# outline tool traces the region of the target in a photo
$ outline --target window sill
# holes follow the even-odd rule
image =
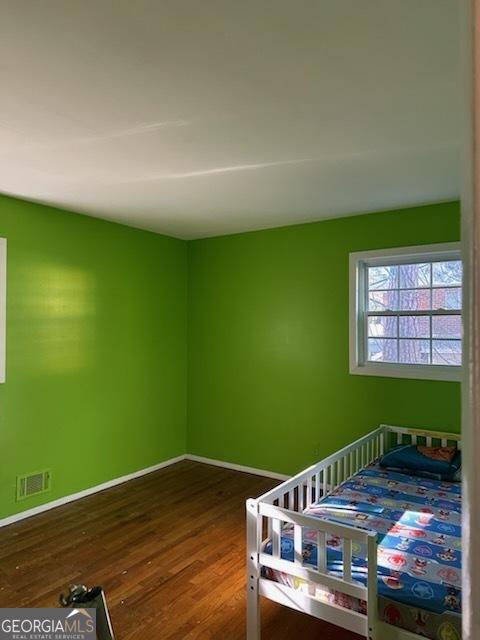
[[[361,375],[379,377],[387,377],[411,379],[460,382],[462,379],[462,367],[442,366],[409,365],[378,363],[378,364],[369,362],[364,365],[354,364],[350,365],[350,374],[355,375]]]

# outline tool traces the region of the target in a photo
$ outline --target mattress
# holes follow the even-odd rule
[[[459,640],[461,636],[461,484],[422,478],[384,469],[373,463],[339,486],[333,493],[306,509],[305,514],[321,519],[377,531],[379,614],[381,620],[435,640]],[[316,598],[362,612],[366,612],[366,602],[268,568],[264,568],[263,576],[302,591]],[[342,541],[332,535],[327,540],[327,567],[330,574],[342,577]],[[366,585],[367,570],[366,548],[354,543],[352,549],[352,578]],[[316,532],[303,529],[303,564],[317,566]],[[281,537],[281,558],[292,561],[294,557],[293,526],[285,524]],[[271,553],[271,541],[265,545],[265,553]]]

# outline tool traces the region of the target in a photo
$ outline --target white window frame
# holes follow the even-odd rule
[[[461,244],[456,242],[378,250],[350,253],[350,374],[361,375],[433,380],[460,381],[462,377],[462,366],[450,365],[421,365],[394,363],[371,362],[367,360],[365,352],[366,348],[366,280],[365,276],[366,268],[370,266],[380,266],[392,264],[408,264],[414,262],[424,262],[458,260],[462,260]]]
[[[6,298],[7,276],[7,240],[4,238],[0,238],[0,383],[4,383],[6,379]]]

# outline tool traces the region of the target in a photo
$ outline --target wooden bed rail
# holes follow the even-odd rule
[[[248,579],[247,612],[247,640],[260,640],[260,618],[259,597],[263,596],[279,603],[340,626],[371,640],[384,640],[386,627],[395,631],[394,627],[378,622],[377,605],[377,532],[320,519],[305,514],[304,510],[333,491],[343,482],[371,463],[396,444],[424,444],[428,446],[461,446],[461,436],[457,434],[384,425],[380,427],[281,484],[259,498],[247,500],[247,559]],[[319,585],[367,601],[367,615],[313,597],[315,596],[262,576],[262,567],[281,572],[315,585]],[[340,576],[329,573],[327,565],[327,536],[335,536],[342,541],[343,572]],[[366,551],[368,571],[366,585],[352,579],[352,551],[354,542],[361,544]],[[290,561],[282,557],[282,532],[285,524],[293,528],[294,558]],[[317,544],[317,566],[304,563],[303,544],[306,537]],[[266,542],[271,542],[271,553],[265,553]]]
[[[375,640],[377,585],[376,579],[367,580],[366,586],[352,578],[353,543],[360,544],[365,549],[368,566],[374,568],[372,576],[376,576],[377,551],[376,532],[327,521],[252,499],[247,501],[247,535],[248,565],[248,640],[258,640],[260,636],[260,623],[258,597],[262,595],[288,606],[292,606],[294,591],[289,587],[264,578],[261,573],[263,567],[280,571],[323,588],[340,592],[367,602],[367,614],[345,609],[335,604],[319,602],[305,594],[297,593],[299,597],[305,599],[311,614],[337,624],[341,622],[342,627]],[[337,576],[329,572],[327,565],[327,538],[334,535],[342,541],[342,576]],[[294,560],[282,559],[282,533],[285,523],[293,527]],[[317,549],[317,565],[304,565],[303,546],[306,530],[311,540],[314,532]],[[266,540],[262,540],[265,520],[268,524],[267,528],[271,535],[271,554],[264,551]],[[373,607],[368,608],[368,602],[374,603]]]
[[[388,425],[381,425],[386,435],[389,433],[394,434],[393,444],[421,444],[428,447],[435,446],[445,447],[451,445],[456,446],[461,450],[461,434],[457,433],[452,433],[437,431],[425,430],[414,428],[399,427]]]
[[[289,511],[275,506],[259,503],[258,508],[259,515],[272,520],[271,554],[262,553],[260,559],[260,565],[281,568],[277,560],[282,560],[280,564],[285,565],[282,570],[305,579],[307,575],[311,576],[312,581],[341,590],[347,586],[343,583],[348,582],[348,588],[344,593],[367,600],[366,588],[352,580],[352,542],[357,542],[368,547],[369,539],[372,535],[376,537],[375,533],[344,525],[338,525],[332,522],[320,520],[314,517]],[[328,535],[338,537],[343,541],[343,575],[342,579],[328,575],[326,571],[327,546],[326,541]],[[317,570],[303,569],[303,539],[304,530],[315,533],[315,540],[317,547]],[[281,559],[281,533],[285,523],[292,524],[294,533],[294,562]]]
[[[300,512],[320,498],[326,496],[334,490],[343,482],[384,453],[385,439],[385,429],[381,427],[377,429],[300,473],[258,498],[263,503],[267,503],[286,508],[290,510]]]

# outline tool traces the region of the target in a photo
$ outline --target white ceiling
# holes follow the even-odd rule
[[[208,236],[456,198],[459,194],[460,94],[458,0],[41,0],[4,0],[0,8],[0,191],[123,223],[184,238]]]

